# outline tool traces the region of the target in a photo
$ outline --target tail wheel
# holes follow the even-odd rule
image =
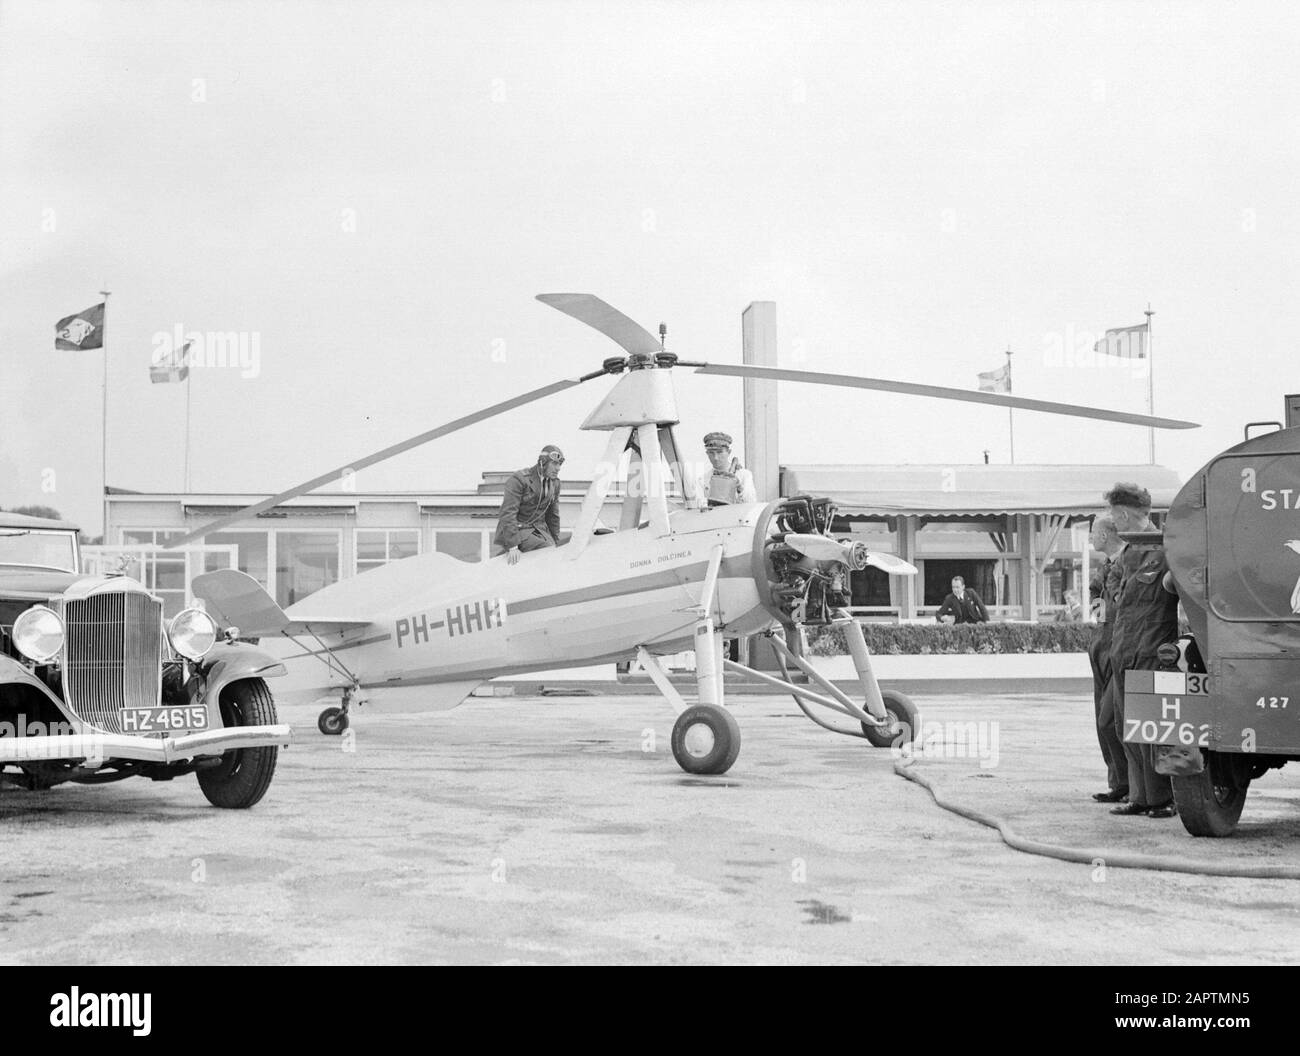
[[[1249,773],[1240,772],[1233,759],[1223,753],[1205,750],[1205,770],[1199,774],[1172,777],[1173,793],[1179,816],[1188,832],[1193,836],[1226,837],[1233,833],[1243,809],[1250,781]]]
[[[882,748],[911,743],[920,732],[919,712],[915,704],[903,693],[892,690],[882,690],[882,697],[890,725],[886,726],[873,726],[866,723],[861,724],[865,736],[871,745]]]
[[[215,806],[232,809],[246,809],[261,800],[270,785],[275,769],[279,750],[277,745],[229,750],[224,753],[220,764],[215,767],[197,771],[197,780],[206,798]],[[273,696],[263,679],[245,679],[226,686],[221,693],[219,705],[224,724],[227,728],[275,724],[277,720]]]
[[[684,771],[695,774],[721,774],[730,769],[738,756],[741,742],[739,726],[732,714],[724,708],[713,705],[695,705],[686,709],[677,719],[673,728],[671,741],[674,757]]]
[[[339,707],[330,707],[323,710],[318,717],[318,728],[321,733],[327,735],[340,735],[349,727],[349,716]]]

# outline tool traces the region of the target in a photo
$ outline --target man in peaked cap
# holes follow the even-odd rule
[[[1126,753],[1129,794],[1127,803],[1111,808],[1113,814],[1170,818],[1176,813],[1170,776],[1155,771],[1155,745],[1124,741],[1124,673],[1129,670],[1154,670],[1159,669],[1158,646],[1178,640],[1177,598],[1165,585],[1164,577],[1169,568],[1162,544],[1151,542],[1128,541],[1118,556],[1119,577],[1112,631],[1110,696],[1116,723],[1116,731]],[[1125,533],[1154,534],[1155,527],[1150,518],[1151,497],[1148,490],[1134,483],[1117,483],[1104,497],[1121,538]]]
[[[697,485],[702,505],[715,506],[758,501],[752,474],[741,466],[731,453],[732,437],[724,432],[714,431],[704,437],[704,447],[712,467],[699,476]]]

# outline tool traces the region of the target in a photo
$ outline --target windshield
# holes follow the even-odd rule
[[[0,565],[23,565],[57,569],[76,572],[76,536],[73,532],[32,529],[0,528]]]

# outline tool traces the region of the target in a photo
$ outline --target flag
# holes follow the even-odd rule
[[[74,350],[103,348],[105,303],[102,303],[59,320],[55,325],[55,350]]]
[[[1011,393],[1011,385],[1010,364],[1008,363],[996,370],[978,373],[979,385],[979,392],[1000,392]]]
[[[1130,359],[1147,358],[1148,323],[1134,326],[1107,330],[1103,338],[1094,345],[1095,353]]]
[[[169,383],[185,381],[188,377],[190,367],[189,360],[191,341],[186,343],[178,350],[170,351],[150,366],[150,377],[151,383]]]

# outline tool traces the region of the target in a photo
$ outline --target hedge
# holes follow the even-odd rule
[[[903,625],[876,623],[861,624],[870,651],[874,654],[1074,653],[1085,652],[1097,628],[1092,624],[1059,622],[1047,623],[995,623],[948,625]],[[809,652],[815,656],[831,656],[848,654],[842,630],[835,627],[808,628]]]

